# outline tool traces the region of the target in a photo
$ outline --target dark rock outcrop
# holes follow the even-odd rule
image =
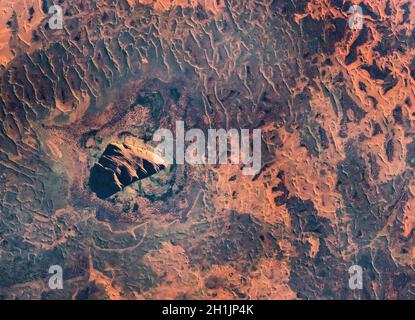
[[[144,148],[123,144],[111,143],[106,148],[99,161],[92,167],[89,181],[89,185],[91,189],[99,198],[104,199],[120,191],[127,186],[134,182],[148,177],[156,173],[165,168],[162,159],[157,157],[154,153]]]

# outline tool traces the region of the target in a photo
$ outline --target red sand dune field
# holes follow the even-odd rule
[[[343,1],[339,0],[253,1],[219,0],[84,0],[62,1],[63,29],[54,31],[49,23],[51,0],[0,0],[0,280],[0,298],[10,299],[414,299],[415,159],[415,2],[408,0]],[[181,164],[165,165],[154,154],[153,134],[161,127],[175,131],[176,121],[183,121],[186,129],[261,129],[261,170],[255,175],[242,175],[243,164],[199,165]],[[64,290],[53,290],[48,287],[50,265],[63,266]],[[363,268],[363,290],[349,289],[349,266],[358,265]],[[355,3],[362,8],[362,29],[350,29],[348,8]]]

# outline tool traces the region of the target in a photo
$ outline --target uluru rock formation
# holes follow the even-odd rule
[[[125,144],[110,143],[106,148],[98,162],[92,167],[89,181],[89,185],[92,191],[100,198],[104,199],[114,194],[134,182],[148,177],[156,173],[165,168],[164,161],[148,150]]]

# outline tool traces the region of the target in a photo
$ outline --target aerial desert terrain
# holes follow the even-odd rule
[[[290,1],[268,0],[0,0],[0,299],[415,299],[415,2],[411,0],[294,0]],[[262,129],[261,169],[256,175],[243,175],[241,164],[196,165],[184,164],[167,165],[152,154],[154,132],[160,128],[175,130],[176,121],[183,121],[186,129]],[[349,268],[355,264],[363,269],[363,287],[357,291],[349,288]],[[55,290],[48,286],[51,265],[63,266],[63,289]],[[63,8],[63,29],[51,29],[49,8],[55,4]],[[353,4],[362,7],[362,28],[351,28],[349,9]]]

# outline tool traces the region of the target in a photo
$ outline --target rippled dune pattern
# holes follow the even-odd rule
[[[362,30],[351,30],[348,25],[348,8],[360,2],[335,0],[251,1],[222,0],[209,1],[126,0],[16,1],[0,0],[0,142],[0,299],[415,299],[415,176],[415,2],[408,0],[366,0],[360,3],[364,17]],[[184,121],[186,128],[262,129],[262,170],[255,176],[244,176],[240,165],[173,165],[141,180],[120,174],[123,189],[108,197],[98,197],[89,187],[90,173],[109,145],[134,146],[135,140],[148,141],[159,127],[174,130],[176,120]],[[50,30],[48,9],[53,3],[63,6],[64,30]],[[50,265],[63,266],[64,290],[51,290],[48,286]],[[357,264],[363,268],[363,290],[350,290],[348,268]]]

